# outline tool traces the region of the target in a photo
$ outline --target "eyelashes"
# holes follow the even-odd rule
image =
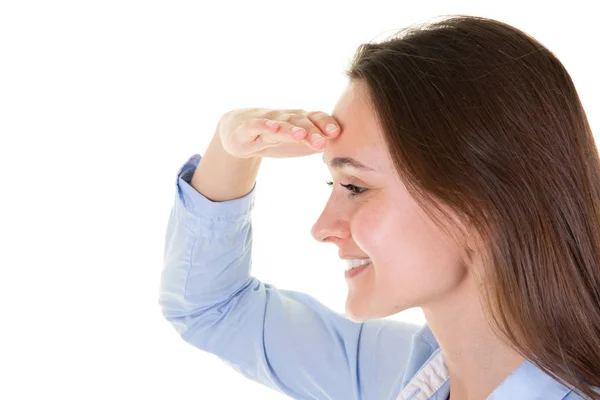
[[[349,191],[348,196],[351,197],[357,196],[367,191],[368,189],[350,184],[341,184],[340,182],[340,185]],[[326,181],[326,184],[331,187],[333,186],[333,182],[331,181]]]

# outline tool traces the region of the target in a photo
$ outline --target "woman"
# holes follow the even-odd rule
[[[550,51],[525,33],[499,21],[469,16],[456,16],[418,29],[410,29],[382,43],[361,44],[348,72],[349,84],[331,114],[298,110],[242,109],[225,113],[203,158],[195,153],[178,172],[176,199],[168,222],[160,301],[164,315],[188,343],[218,356],[247,377],[297,399],[600,399],[600,161],[586,116],[568,72]],[[351,266],[367,263],[345,273],[349,287],[345,319],[306,294],[276,288],[251,276],[252,230],[250,216],[254,201],[255,179],[262,157],[295,157],[321,152],[333,176],[331,197],[311,232],[318,241],[334,243]],[[422,327],[383,318],[415,306],[422,307],[428,323]]]

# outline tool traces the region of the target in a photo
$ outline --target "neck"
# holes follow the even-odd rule
[[[517,353],[495,336],[486,320],[476,287],[471,276],[467,274],[461,284],[441,301],[423,306],[423,310],[429,326],[437,341],[446,360],[450,379],[450,388],[452,400],[473,399],[486,399],[502,381],[526,359]]]

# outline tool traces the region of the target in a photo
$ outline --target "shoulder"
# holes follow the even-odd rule
[[[582,394],[581,394],[575,390],[571,390],[562,400],[590,400],[590,398],[589,397]],[[600,395],[600,387],[594,387],[593,389],[596,394]]]
[[[391,319],[377,319],[363,322],[359,348],[360,355],[362,392],[365,398],[396,398],[401,389],[428,358],[437,344],[431,342],[424,326]]]

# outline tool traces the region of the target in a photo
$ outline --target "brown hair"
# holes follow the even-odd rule
[[[359,46],[347,74],[351,80],[364,82],[397,172],[413,196],[427,210],[437,224],[458,243],[460,239],[452,227],[470,227],[460,235],[473,235],[479,244],[465,250],[465,262],[481,287],[486,313],[496,333],[521,354],[563,384],[572,386],[594,399],[600,399],[593,387],[600,387],[600,160],[586,115],[569,74],[554,54],[529,35],[505,23],[481,17],[455,15],[443,20],[416,28],[410,27],[380,43],[366,43]],[[472,268],[470,253],[482,258],[481,268]],[[446,218],[437,218],[436,209]],[[461,224],[451,223],[457,217]]]

